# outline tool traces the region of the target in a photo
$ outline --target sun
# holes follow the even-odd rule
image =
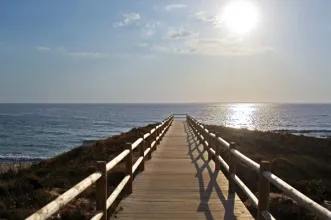
[[[222,19],[228,29],[239,34],[242,34],[250,31],[256,27],[258,20],[259,15],[258,12],[257,8],[253,3],[248,0],[235,0],[231,2],[224,8]]]

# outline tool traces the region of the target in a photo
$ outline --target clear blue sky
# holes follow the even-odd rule
[[[0,1],[0,102],[188,102],[331,102],[331,1],[291,0],[281,0],[251,1],[259,12],[259,22],[253,30],[244,34],[236,34],[227,29],[222,22],[215,22],[229,1],[156,1],[148,0],[144,1],[72,0],[68,1],[18,0],[16,1]]]

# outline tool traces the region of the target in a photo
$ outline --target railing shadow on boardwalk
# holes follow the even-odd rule
[[[233,219],[233,220],[237,219],[234,213],[234,208],[235,194],[229,194],[226,200],[221,188],[218,184],[217,179],[219,171],[213,170],[209,165],[209,161],[204,156],[204,151],[199,148],[200,144],[202,147],[202,144],[197,141],[194,136],[193,132],[186,122],[184,122],[184,127],[185,133],[187,134],[188,154],[197,171],[196,177],[198,178],[200,190],[200,203],[198,207],[197,211],[204,212],[206,219],[211,220],[209,219],[214,219],[210,210],[208,202],[212,193],[214,188],[225,210],[224,219]],[[205,189],[203,178],[203,173],[206,168],[210,176],[210,181]],[[200,159],[203,163],[201,168],[198,163]],[[196,158],[193,151],[197,151],[198,155]]]

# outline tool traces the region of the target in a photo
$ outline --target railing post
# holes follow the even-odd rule
[[[143,157],[143,161],[142,159],[140,166],[140,171],[144,171],[145,169],[145,160],[144,155],[145,147],[145,143],[144,134],[142,134],[142,141],[140,145],[139,150],[140,157]]]
[[[149,135],[146,140],[146,144],[147,144],[146,148],[151,148],[151,142],[152,142],[151,139],[152,137],[150,132]],[[150,150],[147,155],[147,159],[150,160],[152,157],[152,149],[150,149]]]
[[[159,145],[160,143],[160,139],[159,134],[160,136],[160,126],[157,126],[156,131],[156,138],[158,138],[159,136],[159,139],[157,140],[156,145]]]
[[[220,156],[220,145],[218,141],[218,137],[220,137],[220,135],[217,131],[215,134],[214,146],[215,146],[215,170],[220,170],[220,163],[217,158]]]
[[[163,139],[164,133],[163,133],[165,126],[164,122],[161,127],[160,132],[161,136],[160,137],[160,141],[164,140]]]
[[[208,150],[206,146],[205,141],[206,141],[205,138],[204,139],[203,141],[202,138],[203,137],[205,137],[204,133],[204,131],[200,126],[198,123],[196,126],[196,129],[198,134],[196,135],[199,135],[198,139],[200,142],[201,144],[202,142],[205,151],[209,151]]]
[[[208,141],[208,148],[207,146],[208,154],[208,160],[212,160],[213,158],[212,157],[212,153],[208,150],[211,149],[212,149],[212,138],[210,134],[210,132],[205,135],[208,137],[207,141],[208,139],[207,143]]]
[[[200,127],[196,126],[192,120],[191,122],[192,128],[195,132],[195,134],[200,145],[201,144],[202,144],[204,149],[205,151],[206,149],[206,147],[202,140],[201,135],[203,135],[201,132],[201,131]]]
[[[107,220],[107,177],[106,162],[104,161],[98,161],[96,165],[97,171],[99,171],[102,175],[96,182],[96,210],[98,211],[102,211],[103,213],[101,220]]]
[[[157,144],[156,140],[157,134],[156,127],[153,133],[153,138],[151,142],[155,141],[154,150],[155,152],[157,149]]]
[[[209,152],[205,142],[206,141],[205,137],[205,133],[204,129],[199,125],[201,124],[197,124],[197,132],[199,133],[199,137],[200,143],[202,143],[204,150],[207,151],[208,155],[209,155]],[[202,140],[202,138],[203,136],[204,140]],[[209,156],[207,157],[209,158]],[[201,136],[202,134],[202,137]]]
[[[130,194],[132,193],[133,181],[133,175],[132,171],[133,161],[133,157],[132,144],[130,143],[126,143],[125,147],[129,150],[129,154],[126,157],[126,175],[129,175],[130,177],[130,178],[126,185],[126,191],[129,195]]]
[[[236,143],[232,142],[230,143],[229,154],[229,193],[235,193],[236,189],[236,184],[234,180],[232,178],[233,173],[235,176],[236,172],[236,157],[232,154],[231,150],[234,149],[236,149]]]
[[[261,213],[263,212],[261,211],[268,211],[269,209],[269,201],[270,185],[269,181],[263,176],[263,172],[268,171],[270,171],[270,162],[268,161],[261,161],[260,165],[259,180],[259,189],[258,210],[258,214],[257,219],[259,220],[263,220],[264,218]]]
[[[167,128],[168,124],[168,118],[165,122],[165,134],[168,130],[168,126]]]

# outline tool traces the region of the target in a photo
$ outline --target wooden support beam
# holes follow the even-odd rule
[[[206,134],[205,139],[206,140],[208,140],[208,147],[206,148],[212,148],[212,136],[211,138],[210,133],[206,133],[205,132],[204,130],[205,135]],[[213,157],[212,153],[208,150],[208,160],[212,160],[213,158]]]
[[[268,211],[269,209],[269,200],[270,188],[270,184],[268,180],[263,176],[263,172],[268,171],[270,171],[270,162],[268,161],[261,161],[260,165],[259,180],[259,185],[258,187],[259,191],[258,208],[258,212],[257,219],[260,220],[264,220],[264,218],[261,213],[264,211]]]
[[[97,170],[103,175],[96,181],[96,207],[97,211],[102,211],[103,213],[101,220],[107,220],[107,179],[106,162],[104,161],[98,161],[96,166]]]
[[[140,144],[139,149],[139,155],[143,157],[144,157],[145,145],[145,143],[144,134],[141,135],[143,140],[142,141]],[[140,166],[140,171],[144,171],[145,169],[145,159],[147,158],[144,158],[141,163]]]
[[[229,193],[235,193],[236,189],[236,184],[234,180],[233,180],[231,176],[236,174],[236,165],[237,163],[236,158],[231,152],[232,149],[236,149],[236,144],[235,142],[231,142],[230,144],[229,153],[229,176],[230,174],[229,183]]]
[[[125,148],[129,150],[131,152],[127,155],[126,160],[126,174],[130,176],[130,178],[125,188],[126,193],[130,194],[132,193],[133,183],[133,174],[132,170],[133,162],[133,157],[132,144],[130,143],[126,143]]]
[[[146,148],[151,148],[151,146],[152,140],[151,142],[152,138],[152,136],[149,132],[150,135],[146,138],[146,146],[147,144]],[[152,149],[148,152],[147,157],[147,158],[149,161],[152,157]]]
[[[219,139],[217,138],[221,136],[220,135],[217,131],[217,133],[215,133],[214,145],[215,149],[215,161],[214,159],[215,165],[215,170],[220,170],[220,163],[217,158],[220,156],[220,144],[217,139]]]

